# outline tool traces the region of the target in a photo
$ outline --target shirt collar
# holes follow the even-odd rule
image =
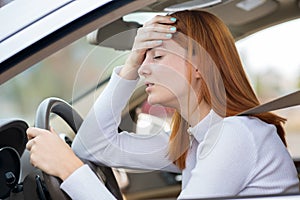
[[[212,110],[211,110],[208,115],[204,118],[197,124],[193,127],[191,127],[188,129],[188,133],[190,134],[199,142],[203,141],[204,138],[206,133],[207,133],[210,128],[211,127],[221,121],[223,118],[216,113]]]

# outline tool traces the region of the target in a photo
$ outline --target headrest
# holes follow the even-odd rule
[[[9,147],[13,148],[18,152],[20,157],[23,153],[25,149],[27,141],[27,138],[26,131],[28,127],[27,123],[22,120],[18,119],[0,119],[0,149],[4,147]]]

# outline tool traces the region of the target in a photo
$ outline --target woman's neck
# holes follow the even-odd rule
[[[208,115],[211,109],[211,108],[205,101],[201,101],[201,103],[196,105],[197,106],[190,106],[190,108],[183,109],[182,108],[180,113],[182,117],[186,120],[191,127],[193,127],[197,124],[204,118]],[[190,111],[187,110],[190,109]]]

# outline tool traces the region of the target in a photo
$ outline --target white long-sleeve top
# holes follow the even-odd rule
[[[299,191],[297,172],[289,154],[276,132],[275,126],[267,124],[254,117],[233,117],[221,118],[212,110],[203,120],[189,130],[193,139],[187,156],[186,167],[182,172],[182,190],[178,199],[200,198],[222,196],[269,194],[295,192]],[[134,133],[125,132],[117,133],[121,118],[121,114],[137,84],[138,80],[126,80],[118,76],[119,68],[116,68],[107,86],[98,98],[83,123],[73,143],[72,148],[79,157],[95,162],[114,167],[119,167],[154,170],[163,170],[179,172],[178,168],[168,158],[168,134],[164,132],[153,135],[138,135]],[[86,164],[73,173],[61,184],[61,188],[73,199],[83,200],[114,199],[113,195],[109,192]]]

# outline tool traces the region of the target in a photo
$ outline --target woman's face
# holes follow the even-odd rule
[[[139,70],[139,74],[145,78],[146,91],[148,94],[148,102],[151,104],[160,104],[164,106],[172,107],[177,109],[181,108],[180,104],[186,105],[188,99],[188,95],[189,91],[188,87],[190,87],[189,82],[187,79],[187,72],[186,57],[187,51],[182,47],[178,44],[172,40],[168,40],[163,42],[162,46],[148,50],[144,61],[142,65]]]

